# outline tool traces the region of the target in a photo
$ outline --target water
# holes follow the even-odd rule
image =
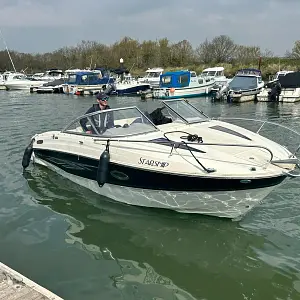
[[[95,99],[58,95],[41,95],[0,91],[1,130],[0,185],[0,260],[67,300],[122,299],[182,300],[199,299],[213,300],[220,299],[263,299],[300,299],[300,181],[295,179],[287,181],[268,196],[265,202],[239,222],[234,222],[201,216],[192,216],[157,210],[126,206],[105,200],[98,195],[65,179],[43,167],[30,168],[23,173],[21,163],[23,152],[32,135],[37,132],[62,128],[73,118],[86,111]],[[213,103],[208,99],[195,99],[191,101],[211,116],[224,116],[268,118],[300,130],[300,104],[246,103],[239,105],[223,103]],[[138,98],[111,98],[110,106],[141,104]],[[291,138],[274,131],[277,137]]]

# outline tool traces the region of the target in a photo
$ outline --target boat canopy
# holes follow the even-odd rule
[[[256,89],[258,86],[257,76],[249,76],[241,75],[237,75],[230,81],[229,85],[229,89],[231,90],[238,91],[242,91]]]
[[[279,76],[278,79],[280,83],[282,88],[300,88],[300,72],[293,72],[285,74],[285,76]]]
[[[104,77],[101,72],[81,71],[82,72],[77,72],[73,74],[69,74],[67,79],[66,82],[67,84],[84,85],[93,85],[106,84],[109,82],[113,82],[113,79],[108,76],[105,73]]]
[[[104,137],[124,137],[134,135],[139,135],[154,132],[160,129],[156,126],[176,122],[176,123],[189,124],[202,122],[208,120],[207,116],[192,105],[187,100],[181,99],[174,99],[154,103],[151,109],[147,108],[146,111],[135,106],[97,111],[89,114],[83,115],[76,119],[63,129],[63,132],[75,134],[86,134]]]
[[[160,87],[163,88],[177,88],[188,87],[190,83],[190,79],[191,77],[195,77],[197,76],[195,72],[185,71],[175,71],[173,72],[167,72],[161,75],[160,78]]]

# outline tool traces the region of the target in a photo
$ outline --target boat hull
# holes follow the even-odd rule
[[[196,177],[192,177],[173,174],[159,173],[111,163],[110,162],[107,181],[103,187],[100,188],[96,180],[97,169],[99,161],[87,158],[78,157],[78,156],[45,150],[34,149],[33,159],[35,163],[43,165],[53,170],[63,176],[102,195],[106,196],[116,201],[128,204],[149,207],[169,209],[184,213],[194,213],[234,219],[240,218],[260,203],[273,189],[285,179],[286,175],[280,175],[276,177],[264,178],[249,180]]]
[[[106,84],[92,85],[70,85],[64,84],[63,86],[62,84],[62,89],[63,93],[70,95],[89,95],[102,90],[104,85]]]
[[[281,102],[291,103],[298,102],[300,101],[300,89],[295,89],[287,90],[283,89],[281,92],[281,93],[278,98],[278,101]],[[266,89],[262,91],[257,95],[257,100],[263,102],[274,102],[270,98],[269,91],[270,90]]]
[[[133,95],[137,95],[144,91],[151,89],[149,84],[141,84],[139,85],[135,85],[127,87],[126,86],[124,87],[118,88],[118,85],[115,93],[115,94],[120,95],[118,96]]]
[[[164,88],[154,90],[153,95],[154,98],[166,100],[167,99],[168,99],[191,98],[204,96],[210,94],[213,84],[209,85],[198,87],[179,88],[175,88],[173,92],[171,89],[162,89]]]
[[[5,85],[6,90],[30,90],[30,88],[34,87],[38,87],[46,83],[45,81],[34,81],[30,82],[6,82]]]

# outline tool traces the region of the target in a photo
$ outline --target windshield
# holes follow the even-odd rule
[[[86,115],[82,116],[78,118],[64,129],[64,132],[80,134],[88,134],[97,135],[103,137],[122,137],[127,136],[147,133],[156,131],[157,129],[153,123],[136,107],[127,107],[129,108],[124,108],[104,110],[99,111]]]
[[[216,72],[217,71],[205,71],[200,74],[203,76],[215,76]]]
[[[155,78],[159,77],[161,73],[159,72],[147,72],[147,73],[146,77],[149,78]]]
[[[187,123],[194,123],[206,121],[208,120],[208,117],[206,116],[187,101],[185,100],[177,99],[173,99],[175,100],[171,100],[163,101],[163,102],[167,108],[172,111],[174,116],[174,113],[179,116]]]
[[[257,77],[251,76],[235,76],[229,84],[229,88],[233,90],[244,90],[253,89],[257,88]]]
[[[68,82],[70,84],[76,83],[76,74],[72,74],[68,75],[67,83]]]

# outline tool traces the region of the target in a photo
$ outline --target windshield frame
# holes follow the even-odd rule
[[[192,124],[206,122],[211,120],[211,118],[202,111],[197,108],[188,101],[187,99],[182,98],[180,99],[174,99],[164,100],[162,101],[164,105],[178,116],[184,123],[188,124]],[[173,109],[168,103],[175,102],[184,102],[193,109],[200,115],[205,117],[206,119],[192,121],[188,121],[188,120]]]
[[[132,136],[146,134],[155,132],[160,131],[160,129],[136,106],[130,106],[126,107],[118,108],[113,108],[100,111],[93,112],[88,114],[84,114],[78,117],[67,124],[61,131],[62,133],[80,135],[95,137],[100,137],[109,139],[118,137],[119,138],[124,138]],[[91,125],[93,126],[93,128],[97,134],[88,134],[84,132],[73,132],[68,130],[71,126],[77,122],[79,123],[80,120],[84,118],[90,119],[89,117],[110,112],[125,110],[129,110],[131,109],[136,109],[152,126],[153,128],[154,129],[146,132],[128,134],[126,135],[122,135],[108,136],[104,134],[100,134],[97,129],[97,127],[96,129],[91,121]]]

